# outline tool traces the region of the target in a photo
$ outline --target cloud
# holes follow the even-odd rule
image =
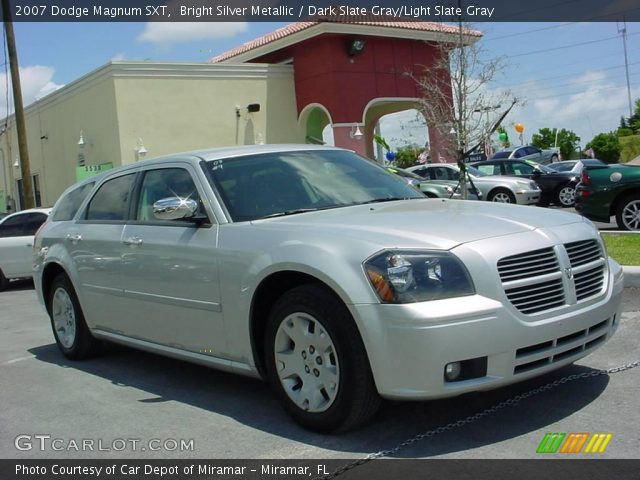
[[[165,46],[173,44],[233,37],[248,30],[248,26],[247,22],[217,22],[213,23],[203,22],[148,22],[145,26],[144,30],[136,39],[141,42],[147,42]]]
[[[52,80],[56,70],[52,67],[35,65],[35,66],[20,67],[20,74],[23,102],[26,106],[62,87],[63,85],[57,84]],[[7,78],[4,76],[0,76],[0,118],[4,118],[7,113],[7,99],[6,95],[7,83]],[[14,106],[12,90],[10,78],[9,79],[9,114],[13,113]]]

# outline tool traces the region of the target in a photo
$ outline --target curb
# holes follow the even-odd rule
[[[623,266],[624,278],[624,287],[640,287],[640,266]]]

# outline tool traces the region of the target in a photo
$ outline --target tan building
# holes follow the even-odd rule
[[[457,28],[436,23],[416,21],[399,22],[357,21],[339,18],[334,20],[297,22],[244,44],[205,63],[112,62],[82,77],[32,104],[26,109],[27,139],[36,206],[52,206],[64,189],[76,181],[101,170],[165,154],[210,147],[266,143],[321,143],[323,128],[331,126],[335,144],[374,158],[373,130],[382,115],[416,107],[421,91],[413,78],[424,75],[435,62],[446,60],[446,50],[437,46],[461,40]],[[0,133],[0,211],[23,209],[22,184],[15,126],[11,116],[6,131]],[[447,141],[438,130],[428,125],[432,157],[438,158],[438,148]],[[464,30],[464,42],[472,43],[482,36],[479,31]]]
[[[51,206],[62,192],[79,178],[100,168],[121,165],[165,154],[208,147],[262,143],[287,143],[304,142],[304,133],[299,133],[293,83],[293,67],[289,65],[242,64],[236,65],[201,63],[195,64],[136,62],[112,62],[98,69],[30,105],[26,110],[26,118],[30,163],[37,205]],[[8,128],[0,137],[0,211],[6,211],[7,206],[20,210],[21,181],[16,130],[11,116]]]

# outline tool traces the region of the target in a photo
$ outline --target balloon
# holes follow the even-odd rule
[[[499,135],[499,140],[502,142],[506,142],[508,138],[507,133],[505,132],[501,132]]]
[[[392,161],[394,160],[396,156],[395,152],[389,151],[386,154],[386,158],[388,161]]]
[[[514,127],[517,132],[522,134],[525,128],[523,124],[521,123],[516,123]]]

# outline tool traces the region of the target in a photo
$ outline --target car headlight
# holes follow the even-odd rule
[[[460,260],[451,253],[438,251],[413,251],[387,250],[373,256],[364,263],[364,269],[371,284],[383,303],[411,303],[471,295],[475,293],[473,283],[467,270]]]
[[[528,186],[529,186],[529,188],[534,190],[538,190],[540,189],[539,185],[535,182],[531,181]]]

